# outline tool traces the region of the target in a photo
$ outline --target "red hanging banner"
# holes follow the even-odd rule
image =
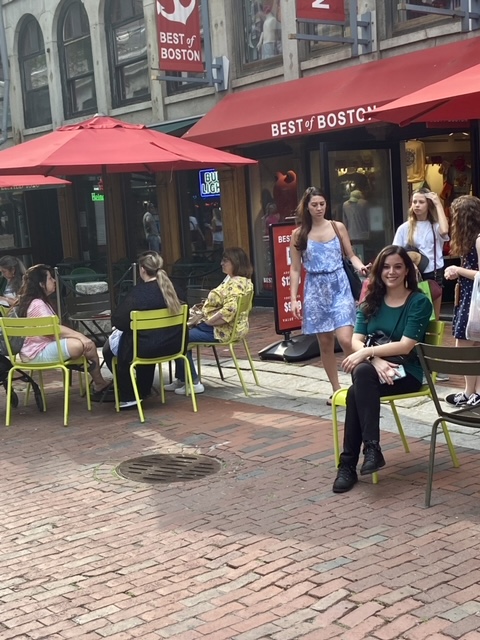
[[[203,72],[202,51],[200,21],[199,0],[156,0],[159,47],[159,68],[166,71],[187,72]]]
[[[297,15],[297,19],[302,20],[334,21],[345,22],[346,17],[345,10],[345,4],[344,0],[296,0]]]

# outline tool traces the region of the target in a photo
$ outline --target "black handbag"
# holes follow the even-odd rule
[[[340,235],[334,222],[332,220],[331,223],[340,243],[342,254],[342,260],[344,269],[348,279],[351,290],[353,296],[355,301],[358,301],[360,297],[362,286],[362,282],[351,262],[346,256],[344,249],[343,243]]]

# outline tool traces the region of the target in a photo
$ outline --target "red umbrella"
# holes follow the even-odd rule
[[[4,176],[0,176],[0,190],[3,191],[18,189],[37,189],[57,187],[71,184],[69,181],[53,177],[47,177],[40,175],[9,175],[8,177]]]
[[[480,118],[480,63],[444,79],[436,82],[376,109],[371,115],[374,119],[395,123],[403,126],[413,122],[425,122],[464,121]]]
[[[104,187],[108,182],[108,174],[113,173],[147,172],[151,173],[164,171],[232,167],[257,163],[252,160],[148,129],[145,125],[137,125],[97,114],[94,118],[79,123],[64,126],[51,133],[0,152],[0,175],[17,174],[69,175],[102,174]],[[108,278],[113,309],[113,274],[110,256],[111,246],[107,241],[108,267]],[[107,237],[109,216],[107,210],[111,205],[109,198],[105,197]]]
[[[0,174],[17,173],[42,173],[46,175],[70,175],[112,173],[145,172],[153,173],[162,171],[230,167],[252,164],[256,161],[205,146],[149,129],[144,125],[131,124],[105,116],[96,116],[89,120],[75,124],[63,126],[51,133],[0,152]]]

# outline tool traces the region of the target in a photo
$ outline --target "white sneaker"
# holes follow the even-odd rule
[[[204,392],[205,390],[204,386],[200,381],[198,382],[193,384],[193,387],[195,394],[200,394]],[[175,393],[179,395],[186,395],[186,385],[184,384],[180,387],[175,389]]]
[[[119,406],[120,410],[123,410],[132,408],[137,406],[137,401],[135,400],[131,400],[133,401],[124,401],[119,403]]]
[[[164,389],[167,391],[172,391],[172,392],[181,387],[185,385],[185,383],[177,379],[170,383],[166,385],[164,385]]]
[[[449,381],[449,376],[446,374],[442,373],[438,373],[436,379],[438,381]]]

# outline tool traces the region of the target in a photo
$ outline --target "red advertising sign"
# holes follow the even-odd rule
[[[346,18],[345,9],[345,0],[297,0],[296,4],[297,10],[297,19],[302,20],[334,21],[345,22]]]
[[[187,72],[204,72],[204,66],[202,59],[202,51],[199,4],[201,0],[156,0],[159,47],[159,68],[166,71]]]
[[[290,246],[291,236],[293,231],[297,225],[291,222],[273,224],[269,225],[270,245],[272,260],[274,301],[275,323],[276,333],[283,334],[296,330],[301,329],[301,322],[293,316],[291,309],[290,284],[290,266],[291,262],[290,253]],[[297,299],[303,300],[304,272],[302,269],[302,276],[298,291]]]

